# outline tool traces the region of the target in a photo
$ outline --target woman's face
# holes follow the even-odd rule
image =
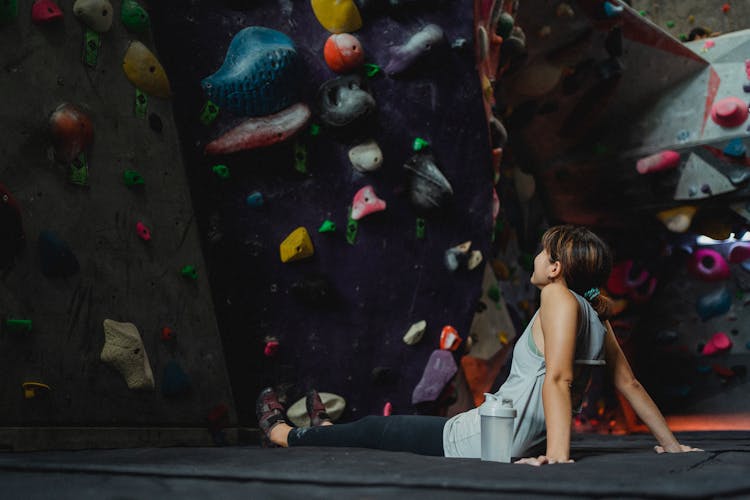
[[[550,262],[549,254],[547,253],[546,249],[542,249],[537,255],[534,260],[533,271],[530,280],[532,284],[540,288],[551,282],[549,279],[552,265]]]

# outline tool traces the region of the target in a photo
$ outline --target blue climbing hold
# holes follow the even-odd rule
[[[730,141],[724,148],[723,153],[728,156],[735,158],[741,158],[745,157],[746,153],[746,149],[741,138],[735,138]]]
[[[247,196],[246,201],[248,206],[256,208],[260,207],[264,204],[264,200],[262,194],[256,191]]]
[[[729,311],[732,301],[732,294],[724,287],[702,296],[698,299],[696,307],[698,315],[704,321],[716,316],[723,314]]]
[[[223,63],[218,71],[202,80],[201,85],[209,99],[217,104],[223,109],[228,109],[240,116],[263,116],[273,114],[297,102],[297,86],[299,82],[297,52],[291,39],[281,32],[263,27],[253,26],[244,29],[235,35],[230,44]]]
[[[49,277],[68,277],[78,272],[80,267],[76,257],[66,243],[61,239],[52,231],[45,230],[40,232],[38,243],[42,273]]]
[[[604,9],[606,16],[611,18],[621,15],[624,9],[622,6],[615,5],[610,2],[606,1],[604,4]]]
[[[164,369],[163,378],[161,386],[161,391],[164,396],[178,396],[189,392],[190,388],[190,380],[187,374],[182,369],[176,360],[169,360]]]

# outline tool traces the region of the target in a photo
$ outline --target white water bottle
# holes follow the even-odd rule
[[[507,399],[501,399],[492,394],[485,393],[485,402],[479,407],[481,439],[481,457],[482,461],[510,462],[513,438],[514,422],[516,415],[516,411],[512,406],[512,401]]]

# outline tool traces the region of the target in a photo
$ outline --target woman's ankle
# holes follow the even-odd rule
[[[281,422],[272,427],[269,432],[269,439],[276,445],[284,447],[288,447],[288,437],[290,430],[291,432],[292,427],[285,423]]]

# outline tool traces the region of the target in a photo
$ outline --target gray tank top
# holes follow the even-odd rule
[[[542,398],[542,387],[546,370],[544,357],[538,352],[531,336],[532,326],[538,315],[538,309],[515,345],[510,373],[506,381],[495,394],[499,397],[512,400],[517,413],[514,425],[514,436],[511,454],[514,458],[525,456],[526,451],[545,440],[546,430]],[[604,347],[606,328],[589,302],[578,294],[571,291],[579,303],[579,327],[576,338],[574,381],[571,387],[572,406],[576,412],[580,410],[580,406],[591,377],[591,370],[593,366],[605,364],[604,357]],[[477,458],[481,457],[480,422],[478,407],[454,416],[447,421],[443,431],[444,452],[446,457]]]

